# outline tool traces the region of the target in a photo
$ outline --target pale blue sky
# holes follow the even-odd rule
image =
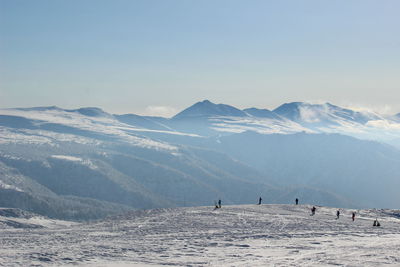
[[[57,105],[66,108],[97,106],[114,113],[172,113],[202,99],[235,105],[240,108],[252,106],[272,109],[284,102],[295,101],[327,101],[341,105],[361,105],[396,113],[400,111],[400,0],[386,1],[317,0],[235,1],[145,0],[141,1],[61,0],[36,1],[0,0],[0,107]]]

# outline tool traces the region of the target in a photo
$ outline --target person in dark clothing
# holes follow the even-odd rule
[[[261,205],[262,199],[260,196],[259,200],[258,205]]]
[[[222,203],[220,198],[218,201],[218,207],[221,208],[221,203]]]
[[[376,219],[373,224],[373,226],[375,226],[379,227],[380,225],[379,221]]]
[[[340,210],[337,210],[336,215],[337,215],[337,219],[339,219],[340,214]]]
[[[215,202],[214,200],[214,206],[215,206],[214,210],[218,209],[219,207],[216,200]]]
[[[314,205],[311,210],[311,215],[315,215],[315,214],[316,209]]]
[[[355,219],[356,212],[352,212],[352,221],[356,220]]]
[[[299,200],[298,199],[297,197],[295,200],[296,205],[298,205]]]

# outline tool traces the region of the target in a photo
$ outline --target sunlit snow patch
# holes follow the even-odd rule
[[[12,190],[20,192],[22,192],[24,191],[19,188],[15,186],[7,184],[0,180],[0,188],[3,189]]]
[[[91,160],[87,159],[83,159],[78,157],[65,155],[52,155],[51,158],[53,158],[63,160],[70,161],[74,162],[79,163],[88,167],[92,169],[97,169],[97,167]]]

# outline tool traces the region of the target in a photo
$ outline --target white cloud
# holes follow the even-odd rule
[[[372,121],[369,121],[367,124],[367,126],[369,126],[382,129],[385,130],[389,130],[400,131],[400,123],[397,123],[386,120],[376,120]]]
[[[320,117],[320,113],[313,109],[306,107],[299,107],[300,115],[303,121],[311,123],[319,122],[320,120],[319,115]]]
[[[51,157],[53,158],[66,160],[69,161],[77,161],[75,162],[83,161],[82,159],[77,157],[64,155],[52,155]]]
[[[312,104],[315,106],[311,106],[305,105],[306,106],[301,105],[299,108],[300,115],[302,120],[309,123],[315,123],[320,122],[320,121],[323,117],[327,117],[329,113],[331,113],[329,106],[325,103],[321,103],[323,104]]]
[[[348,101],[344,103],[343,102],[342,107],[356,111],[363,112],[378,114],[385,115],[392,115],[396,113],[396,110],[393,106],[389,105],[365,105],[357,103],[352,103]]]
[[[170,117],[174,116],[178,112],[176,108],[169,106],[147,106],[145,110],[145,115],[152,116]]]

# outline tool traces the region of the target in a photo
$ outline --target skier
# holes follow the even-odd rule
[[[352,221],[356,220],[355,219],[356,212],[352,212]]]
[[[258,205],[261,205],[262,199],[260,196],[259,200]]]
[[[314,205],[311,209],[311,214],[312,216],[315,215],[315,214],[316,209]]]
[[[337,219],[339,219],[340,214],[340,210],[337,210],[336,215],[337,215]]]
[[[221,199],[219,199],[218,202],[218,207],[221,208]]]
[[[298,205],[299,200],[298,199],[297,197],[295,200],[296,205]]]

